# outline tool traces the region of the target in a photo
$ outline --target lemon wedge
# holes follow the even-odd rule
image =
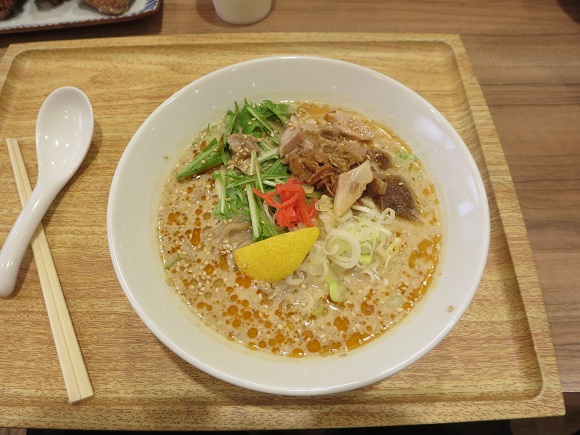
[[[319,227],[310,227],[274,236],[264,240],[256,242],[238,249],[233,253],[237,267],[246,275],[252,278],[272,282],[281,281],[297,269],[304,260],[306,256],[319,236]]]

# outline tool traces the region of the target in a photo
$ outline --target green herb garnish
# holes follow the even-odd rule
[[[217,139],[214,138],[194,159],[188,166],[177,172],[176,176],[178,180],[198,174],[214,168],[228,160],[225,154],[225,147],[224,143],[218,143]]]
[[[285,183],[290,176],[289,170],[280,160],[278,149],[279,137],[291,115],[288,105],[274,103],[268,99],[257,105],[246,100],[241,107],[236,103],[233,109],[227,111],[224,120],[224,130],[221,137],[213,139],[193,160],[189,165],[177,172],[176,176],[179,180],[199,174],[223,165],[223,167],[213,173],[218,200],[214,213],[222,220],[235,217],[252,222],[253,241],[265,239],[282,232],[282,228],[276,225],[263,204],[263,200],[252,193],[252,187],[262,192],[271,191],[277,183]],[[238,133],[252,135],[258,139],[259,150],[252,152],[250,171],[246,174],[230,165],[230,152],[228,144],[228,136]]]

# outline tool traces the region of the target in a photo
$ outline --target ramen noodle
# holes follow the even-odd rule
[[[316,208],[312,223],[320,228],[320,236],[299,268],[283,281],[271,283],[249,278],[238,271],[233,258],[233,250],[252,242],[252,227],[242,215],[225,218],[215,211],[220,207],[220,188],[216,180],[217,172],[227,169],[221,165],[197,175],[178,179],[175,175],[191,162],[192,157],[222,137],[227,119],[210,126],[199,133],[169,176],[160,200],[158,219],[159,247],[168,282],[196,316],[220,334],[248,348],[284,356],[342,355],[383,334],[403,319],[427,291],[436,274],[441,242],[441,223],[439,203],[434,185],[422,163],[405,143],[387,128],[354,112],[324,104],[294,103],[289,106],[292,118],[287,122],[301,129],[301,143],[281,160],[304,185]],[[369,184],[361,197],[344,213],[337,217],[332,211],[336,184],[325,171],[325,184],[317,178],[310,187],[304,179],[315,175],[300,173],[300,165],[308,166],[307,156],[315,149],[331,146],[335,147],[325,156],[316,155],[318,160],[331,161],[341,154],[342,146],[357,147],[354,159],[370,160],[377,183]],[[279,126],[260,154],[276,147],[286,125]],[[384,199],[387,186],[395,192],[395,200]],[[346,164],[346,169],[360,165],[341,162],[332,165]],[[413,204],[398,204],[410,199]]]

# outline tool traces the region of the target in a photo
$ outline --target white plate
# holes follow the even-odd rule
[[[93,25],[132,20],[156,13],[159,8],[160,0],[134,0],[129,9],[126,13],[118,16],[112,16],[101,13],[94,8],[77,0],[65,0],[59,5],[53,6],[46,0],[20,0],[24,2],[10,18],[0,21],[0,33],[10,33],[57,28]]]
[[[439,112],[416,93],[382,74],[350,63],[329,59],[306,57],[274,57],[254,60],[231,66],[210,74],[183,88],[166,101],[143,123],[126,148],[114,176],[108,204],[108,237],[113,264],[124,292],[141,319],[165,345],[194,366],[222,380],[254,390],[289,395],[311,395],[341,392],[371,384],[398,372],[419,359],[439,343],[461,318],[477,290],[486,262],[489,243],[489,211],[483,183],[473,158],[459,135]],[[430,173],[441,199],[444,218],[443,248],[438,269],[439,276],[419,303],[401,323],[381,337],[342,357],[287,358],[265,355],[229,341],[201,323],[166,285],[156,237],[156,209],[163,184],[172,167],[196,132],[218,119],[236,101],[241,102],[245,98],[258,102],[265,98],[280,100],[313,100],[339,104],[359,111],[389,126],[411,145]]]

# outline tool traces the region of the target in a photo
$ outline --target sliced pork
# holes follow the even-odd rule
[[[234,166],[246,174],[250,174],[251,158],[251,152],[259,150],[257,139],[254,136],[238,133],[228,136],[227,141],[232,156],[231,160]]]
[[[320,113],[316,119],[307,117],[300,119],[294,115],[281,137],[279,152],[295,177],[334,198],[335,204],[335,213],[341,214],[363,195],[372,198],[380,209],[392,208],[397,216],[415,221],[418,216],[417,206],[413,192],[402,177],[391,174],[395,169],[392,155],[380,145],[374,144],[375,133],[371,127],[353,114],[334,109],[324,113]]]
[[[287,126],[283,132],[280,137],[279,144],[279,153],[281,157],[283,157],[291,152],[299,146],[303,142],[304,138],[303,132],[298,118],[294,115],[290,118],[290,122]]]
[[[336,110],[328,113],[324,118],[338,127],[342,135],[349,138],[363,141],[367,141],[373,139],[374,133],[371,127],[363,122],[355,119],[353,115],[340,110]]]
[[[375,146],[370,145],[372,146],[368,146],[368,155],[370,159],[372,166],[378,168],[376,169],[385,170],[389,169],[392,165],[392,158],[388,152]]]

